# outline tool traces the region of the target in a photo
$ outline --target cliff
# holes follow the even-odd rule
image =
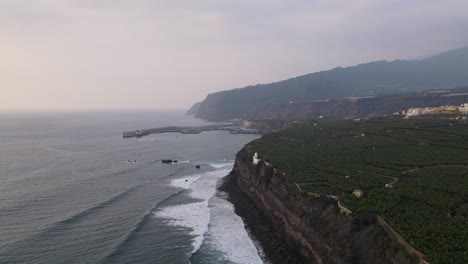
[[[199,107],[201,104],[201,102],[198,102],[194,104],[193,105],[186,113],[186,114],[191,115],[196,115],[198,111]]]
[[[260,119],[257,114],[275,118],[286,116],[297,118],[301,116],[309,116],[321,111],[336,116],[356,112],[355,102],[327,103],[321,103],[327,100],[341,99],[352,96],[356,97],[385,95],[413,91],[433,89],[451,88],[468,85],[468,47],[439,54],[428,59],[411,61],[400,60],[392,61],[379,61],[343,68],[339,67],[334,69],[304,75],[278,82],[251,86],[209,94],[201,103],[193,107],[191,111],[196,117],[211,120],[223,120],[235,118],[241,118]]]
[[[340,207],[337,200],[324,196],[315,196],[302,191],[283,173],[263,162],[255,166],[252,162],[252,155],[244,149],[237,154],[235,165],[229,179],[236,184],[235,188],[239,188],[250,200],[272,226],[274,230],[288,248],[288,252],[297,252],[298,256],[291,256],[291,261],[274,259],[275,249],[266,249],[265,253],[273,263],[350,263],[397,263],[402,264],[419,263],[419,258],[411,254],[388,233],[373,214],[350,214]],[[238,208],[246,205],[234,202],[237,211],[244,219],[248,217],[248,210],[238,210]],[[265,247],[271,247],[271,243],[264,239],[258,239]],[[251,233],[256,237],[260,233],[254,229]]]

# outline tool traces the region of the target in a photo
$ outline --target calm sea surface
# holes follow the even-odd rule
[[[183,135],[172,133],[146,136],[140,139],[122,139],[122,131],[172,125],[205,125],[205,122],[184,115],[180,112],[115,112],[73,113],[41,112],[37,113],[0,113],[0,263],[49,263],[262,263],[255,245],[249,238],[239,217],[234,214],[232,205],[223,198],[223,194],[216,192],[216,183],[231,170],[235,153],[246,143],[256,138],[256,135],[232,135],[227,132],[207,132],[197,135]],[[162,164],[160,159],[177,159],[178,164]],[[201,169],[194,168],[200,163]]]

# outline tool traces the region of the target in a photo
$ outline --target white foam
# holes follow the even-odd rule
[[[148,136],[137,138],[138,143],[139,142],[149,142],[159,140],[155,137],[150,135],[146,135]]]
[[[179,188],[188,189],[189,189],[191,185],[201,177],[201,175],[198,175],[194,176],[190,176],[182,178],[172,180],[170,184],[171,186]]]
[[[228,175],[231,169],[218,169],[220,170],[206,172],[201,175],[200,179],[194,182],[191,187],[191,191],[190,196],[197,199],[207,200],[214,196],[216,192],[216,186],[219,179]]]
[[[208,207],[208,201],[216,192],[216,185],[218,180],[229,173],[230,169],[221,169],[219,170],[206,172],[201,174],[176,179],[171,181],[170,185],[176,187],[190,190],[189,196],[203,201],[172,206],[163,208],[155,213],[156,217],[167,219],[172,226],[180,226],[192,229],[191,235],[195,236],[193,243],[193,249],[192,253],[197,252],[204,240],[204,235],[207,231],[210,220],[210,210]]]
[[[234,163],[232,162],[227,162],[223,163],[219,163],[213,164],[209,164],[210,166],[216,169],[223,168],[228,166],[232,168],[232,167]]]
[[[156,217],[164,218],[169,220],[169,224],[173,226],[179,226],[189,228],[191,229],[190,235],[195,236],[194,240],[192,244],[193,248],[192,253],[198,251],[204,240],[204,235],[208,229],[208,225],[210,218],[210,214],[208,206],[208,201],[204,201],[202,202],[185,204],[168,207],[164,208],[156,213]]]
[[[225,257],[232,262],[246,264],[261,264],[263,262],[254,243],[253,243],[244,227],[244,224],[241,218],[235,214],[233,205],[229,202],[221,197],[215,196],[210,201],[211,212],[209,229],[207,235],[206,243],[210,246],[224,253]]]
[[[192,243],[193,248],[192,253],[197,252],[205,241],[206,245],[213,249],[223,253],[221,258],[229,260],[234,263],[251,264],[258,264],[263,263],[258,253],[257,248],[248,235],[241,218],[235,214],[233,205],[226,200],[219,196],[215,196],[218,181],[229,173],[234,163],[230,163],[212,164],[217,170],[177,179],[171,181],[171,186],[186,189],[190,191],[189,196],[201,201],[162,208],[155,213],[156,217],[168,220],[168,223],[173,226],[184,227],[191,229],[190,235],[194,236]]]

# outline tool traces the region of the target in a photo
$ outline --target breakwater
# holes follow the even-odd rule
[[[137,130],[133,131],[123,132],[123,137],[126,138],[136,137],[140,137],[152,134],[171,133],[194,134],[198,134],[204,131],[228,131],[233,134],[256,134],[259,132],[254,129],[249,129],[237,126],[223,124],[221,125],[214,125],[191,127],[185,127],[173,126],[154,128]]]

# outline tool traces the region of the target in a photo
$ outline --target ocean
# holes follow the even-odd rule
[[[175,263],[234,263],[251,264],[262,263],[259,247],[249,237],[241,218],[236,215],[232,205],[225,198],[225,194],[216,191],[217,184],[232,168],[236,152],[245,144],[259,136],[253,135],[232,135],[228,132],[218,131],[206,132],[196,135],[184,135],[171,133],[126,139],[122,138],[122,131],[173,125],[195,126],[208,124],[175,111],[108,111],[96,112],[72,112],[0,113],[0,263],[16,264],[85,263]],[[161,159],[173,159],[179,162],[172,164],[162,164]]]

